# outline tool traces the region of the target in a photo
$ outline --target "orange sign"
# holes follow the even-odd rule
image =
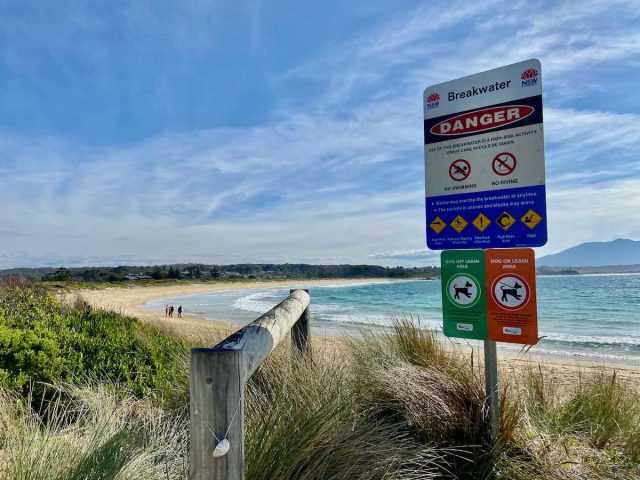
[[[529,248],[517,249],[489,249],[485,251],[486,290],[487,306],[488,334],[489,339],[494,341],[535,345],[538,341],[535,264],[535,258],[533,250]]]

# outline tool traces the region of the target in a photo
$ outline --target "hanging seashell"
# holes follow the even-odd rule
[[[230,443],[226,438],[224,439],[218,443],[213,451],[213,457],[219,457],[223,456],[227,454],[230,448]]]

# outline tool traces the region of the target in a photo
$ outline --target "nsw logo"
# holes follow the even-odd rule
[[[536,85],[538,81],[538,71],[534,68],[530,68],[523,71],[521,75],[521,87],[527,87]]]
[[[429,94],[426,99],[426,103],[427,109],[431,109],[436,108],[439,106],[440,95],[439,94],[434,92],[434,93]]]

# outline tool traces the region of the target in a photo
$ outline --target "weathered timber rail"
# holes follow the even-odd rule
[[[190,459],[190,480],[242,480],[244,476],[244,394],[245,384],[266,358],[291,331],[292,349],[294,355],[310,356],[310,298],[307,290],[292,290],[287,298],[271,310],[225,339],[213,348],[199,348],[191,350],[190,395],[191,446]],[[229,441],[229,450],[225,455],[214,457],[213,452],[217,444],[225,438]]]

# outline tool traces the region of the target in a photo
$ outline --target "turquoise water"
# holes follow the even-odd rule
[[[532,349],[533,353],[580,357],[640,364],[640,275],[585,275],[581,276],[538,276],[538,318],[540,335],[545,337]],[[330,329],[351,328],[358,325],[388,325],[390,315],[411,315],[420,321],[421,325],[441,330],[442,317],[440,281],[422,281],[358,284],[347,286],[331,285],[311,288],[313,321],[315,327]],[[147,303],[146,308],[163,311],[166,303],[183,306],[187,314],[244,322],[251,321],[277,304],[289,293],[287,288],[262,288],[250,290],[158,299]]]

